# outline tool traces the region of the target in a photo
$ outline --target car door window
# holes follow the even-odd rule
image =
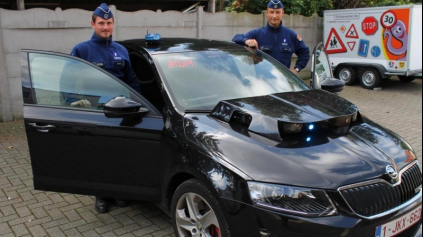
[[[31,76],[32,86],[34,90],[35,100],[38,105],[42,105],[66,107],[75,106],[75,102],[83,100],[90,103],[84,103],[83,109],[96,110],[102,110],[105,103],[117,96],[123,96],[130,97],[130,90],[115,79],[98,69],[84,62],[68,57],[56,55],[37,53],[30,53],[29,57],[31,72]]]
[[[320,83],[322,82],[329,77],[331,77],[331,75],[328,75],[331,70],[330,67],[329,63],[327,60],[327,56],[325,52],[320,52],[318,56],[317,58],[316,56],[316,78]]]
[[[131,62],[133,66],[134,73],[135,73],[140,83],[141,87],[141,92],[142,96],[146,99],[152,104],[153,104],[158,111],[162,111],[165,106],[165,102],[164,102],[158,80],[151,66],[151,64],[145,56],[135,52],[130,52],[129,54]]]
[[[326,52],[323,47],[322,43],[321,43],[315,48],[313,57],[314,57],[313,63],[314,61],[315,65],[313,65],[314,69],[314,73],[312,73],[312,87],[316,89],[320,89],[323,82],[324,81],[328,78],[333,78],[331,67],[328,60],[328,56]]]

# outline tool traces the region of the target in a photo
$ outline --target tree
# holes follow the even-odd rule
[[[284,5],[285,13],[288,14],[297,14],[306,16],[310,16],[316,13],[320,16],[322,16],[324,10],[341,9],[362,8],[367,7],[388,6],[403,5],[418,4],[422,5],[422,0],[318,0],[320,1],[312,0],[293,0],[291,1],[282,1]],[[234,11],[239,12],[248,12],[254,14],[259,14],[266,9],[268,4],[269,0],[232,0],[232,2],[226,0],[226,4],[229,5],[225,10],[230,12]]]
[[[422,4],[422,0],[333,0],[333,5],[334,9],[343,9],[358,8],[371,7],[388,6],[405,5],[418,4]]]
[[[310,16],[316,13],[321,12],[326,9],[332,9],[331,0],[323,0],[319,1],[311,0],[294,0],[292,1],[285,1],[284,4],[285,14],[298,14],[306,16]],[[267,8],[268,0],[237,0],[232,2],[232,5],[226,8],[226,11],[247,12],[254,14],[259,14]]]

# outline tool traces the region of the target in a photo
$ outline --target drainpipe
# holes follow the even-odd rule
[[[5,54],[5,52],[3,46],[3,31],[0,27],[0,122],[9,122],[13,120],[12,111],[11,100],[9,83],[9,79],[7,73]]]
[[[209,12],[212,13],[216,13],[216,0],[210,0],[208,6]]]
[[[17,6],[17,10],[21,10],[19,11],[24,10],[25,10],[25,5],[24,0],[16,0]]]
[[[203,37],[203,23],[204,11],[203,6],[198,6],[197,9],[197,39],[202,39]]]

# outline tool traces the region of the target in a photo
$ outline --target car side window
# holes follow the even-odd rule
[[[330,72],[330,66],[326,58],[326,54],[322,53],[321,52],[317,58],[316,56],[316,69],[315,67],[316,78],[320,84],[322,82],[327,78],[331,76],[327,73]]]
[[[328,56],[326,52],[323,47],[323,44],[320,44],[315,48],[313,58],[314,56],[314,68],[312,73],[312,77],[311,86],[315,89],[321,89],[321,84],[328,78],[333,78],[331,67],[328,60]]]
[[[110,76],[94,67],[88,64],[72,58],[56,55],[37,53],[30,53],[29,58],[30,74],[36,102],[39,105],[57,106],[64,107],[77,106],[83,109],[94,110],[103,110],[103,105],[116,96],[123,96],[130,97],[130,90]],[[73,102],[84,101],[84,103],[75,103]]]
[[[142,96],[146,99],[159,111],[163,111],[165,104],[158,81],[149,61],[145,57],[138,53],[134,52],[130,52],[129,54],[132,66],[135,73],[139,81],[141,88],[141,92]]]

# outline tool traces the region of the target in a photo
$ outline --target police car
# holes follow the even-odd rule
[[[333,237],[409,237],[418,236],[421,225],[422,201],[422,175],[415,153],[408,143],[397,135],[363,116],[354,104],[336,95],[343,89],[344,83],[334,79],[322,43],[314,50],[311,87],[305,83],[288,69],[265,53],[228,42],[191,39],[162,39],[152,44],[144,39],[119,42],[128,50],[133,68],[141,84],[142,94],[138,93],[121,81],[97,66],[70,55],[34,50],[22,50],[21,67],[25,122],[33,172],[35,189],[40,190],[148,201],[155,203],[171,216],[175,234],[179,237],[227,237],[254,236],[287,237],[291,236],[312,237],[318,236]],[[59,85],[64,65],[72,65],[76,83],[75,89],[63,91]],[[62,101],[65,93],[90,101],[90,107],[72,107]]]

